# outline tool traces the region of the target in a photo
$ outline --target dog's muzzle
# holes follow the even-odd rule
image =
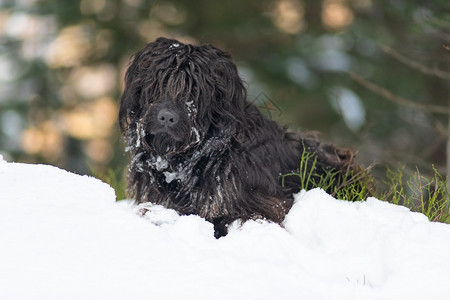
[[[179,119],[179,118],[178,114],[174,111],[170,109],[161,109],[158,113],[157,118],[158,122],[163,128],[167,129],[171,127],[173,127],[178,123]]]

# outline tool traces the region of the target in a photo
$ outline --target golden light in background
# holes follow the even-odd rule
[[[143,1],[144,0],[124,0],[125,3],[130,6],[137,7],[141,6]]]
[[[22,134],[22,138],[21,140],[24,151],[29,154],[39,154],[46,158],[47,160],[52,161],[56,161],[60,158],[63,148],[63,138],[60,130],[57,125],[52,121],[44,121],[40,126],[26,129]]]
[[[282,31],[286,33],[292,34],[296,34],[300,32],[305,28],[304,13],[304,5],[300,1],[292,0],[281,0],[276,2],[273,11],[273,21],[275,26]]]
[[[4,35],[6,32],[6,26],[10,16],[10,13],[8,11],[4,10],[0,10],[0,35]]]
[[[103,57],[112,46],[113,48],[114,38],[114,34],[112,30],[104,29],[102,29],[97,32],[95,36],[94,45],[94,50],[96,57]]]
[[[71,67],[79,65],[89,54],[92,50],[86,30],[82,25],[77,25],[64,28],[53,42],[49,46],[45,55],[45,59],[47,64],[50,68]]]
[[[102,21],[108,21],[112,20],[119,10],[119,6],[117,1],[98,0],[82,0],[80,3],[80,10],[82,14],[87,15],[96,15],[97,18]]]
[[[42,131],[38,128],[29,128],[22,132],[22,146],[25,151],[30,154],[36,154],[40,153],[43,147],[44,143],[44,135]]]
[[[109,94],[114,91],[116,85],[116,81],[117,77],[116,70],[114,66],[110,64],[98,64],[100,65],[85,67],[81,67],[74,69],[69,78],[68,84],[72,85],[74,90],[80,95],[86,99],[92,99],[96,98]]]
[[[186,13],[178,8],[173,4],[169,2],[165,2],[159,3],[157,2],[152,8],[150,12],[150,19],[157,18],[162,22],[168,25],[178,25],[182,23],[186,20]]]
[[[174,34],[167,31],[162,23],[157,20],[151,20],[147,21],[143,21],[139,23],[138,28],[140,34],[146,42],[151,42],[162,36],[168,36],[176,39],[184,43],[193,44],[198,44],[198,40],[190,36],[184,35]]]
[[[82,140],[91,139],[99,139],[108,137],[111,133],[113,127],[116,122],[117,114],[117,108],[113,99],[109,97],[105,97],[94,101],[91,103],[84,103],[71,110],[62,112],[62,125],[65,131],[71,136]]]
[[[359,9],[368,9],[370,8],[372,4],[372,0],[353,0],[352,3],[353,6]]]
[[[82,0],[80,3],[80,9],[81,13],[86,15],[93,14],[97,14],[104,10],[106,6],[106,0]]]
[[[103,163],[107,162],[111,159],[113,155],[113,151],[111,146],[109,142],[107,140],[103,139],[96,139],[94,140],[89,141],[83,146],[84,151],[89,158],[90,159],[94,162],[97,163]]]
[[[28,14],[24,12],[18,12],[6,13],[6,12],[1,15],[0,20],[0,24],[4,24],[0,28],[0,32],[3,32],[8,35],[24,40],[31,38],[37,34],[38,24],[38,17],[34,15]]]
[[[352,23],[354,18],[354,14],[348,6],[345,0],[325,0],[323,3],[321,16],[323,24],[330,29],[335,30],[340,30],[348,26]]]
[[[14,38],[14,40],[20,40],[19,46],[16,53],[26,60],[32,60],[37,58],[41,58],[42,54],[46,51],[48,44],[48,38],[55,35],[56,29],[56,20],[54,16],[50,15],[39,15],[13,10],[0,11],[0,35],[10,36]]]
[[[165,29],[163,24],[157,20],[144,20],[146,21],[141,21],[138,25],[138,29],[139,33],[144,39],[145,41],[149,42],[154,40],[159,37],[164,36],[166,36],[168,32]]]
[[[172,26],[182,24],[186,19],[186,14],[183,10],[171,3],[166,1],[162,3],[157,2],[153,5],[149,12],[149,16],[148,20],[141,21],[138,25],[138,29],[141,36],[148,42],[150,42],[161,36],[167,36],[169,35],[175,38],[179,38],[180,40],[184,42],[183,39],[178,36],[172,34],[167,31],[166,25]],[[129,1],[138,1],[136,0],[126,0]]]

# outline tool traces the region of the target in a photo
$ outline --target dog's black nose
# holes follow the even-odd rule
[[[161,110],[160,110],[157,117],[160,124],[165,127],[171,127],[177,124],[179,118],[177,113],[172,110],[167,109],[163,109]]]

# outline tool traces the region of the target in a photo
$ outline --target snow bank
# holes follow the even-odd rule
[[[0,160],[0,299],[291,299],[447,299],[450,293],[445,289],[450,279],[450,225],[429,222],[423,215],[371,198],[362,203],[351,203],[337,200],[318,189],[298,194],[295,204],[284,223],[284,228],[264,221],[249,221],[242,225],[235,223],[227,236],[218,240],[213,238],[213,225],[196,216],[179,216],[173,211],[157,206],[145,206],[147,212],[143,218],[136,215],[136,209],[125,202],[115,202],[114,192],[109,186],[94,178],[76,175],[51,166],[8,163]]]

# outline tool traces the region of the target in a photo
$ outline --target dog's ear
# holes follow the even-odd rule
[[[206,79],[208,81],[208,85],[213,87],[213,93],[210,97],[212,102],[208,110],[211,115],[209,116],[212,123],[220,128],[236,127],[240,127],[238,123],[245,123],[245,110],[247,93],[243,82],[238,73],[237,67],[233,62],[229,54],[211,45],[205,45],[198,48],[200,54],[211,59],[208,63],[208,75]]]
[[[139,70],[141,67],[141,59],[146,49],[144,48],[135,54],[130,64],[127,69],[125,76],[124,85],[124,90],[120,99],[119,116],[119,121],[120,129],[124,132],[130,128],[128,127],[140,118],[142,107],[140,104],[140,100],[142,91],[142,86],[141,81],[139,77]]]

